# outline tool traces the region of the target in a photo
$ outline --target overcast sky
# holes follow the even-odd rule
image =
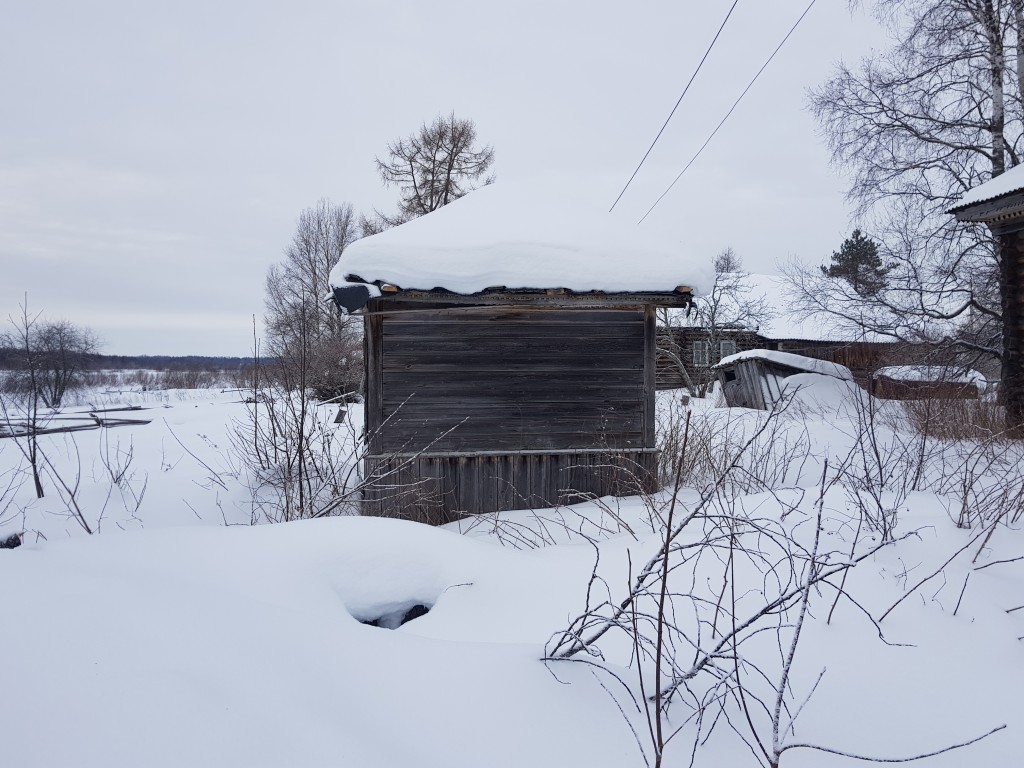
[[[97,2],[0,1],[0,318],[14,312],[27,291],[30,308],[88,325],[104,337],[108,354],[249,354],[253,315],[262,313],[264,274],[290,240],[298,212],[323,197],[353,203],[357,210],[393,210],[397,193],[380,185],[372,160],[387,144],[443,112],[475,120],[480,139],[495,146],[497,178],[555,188],[605,208],[611,205],[680,93],[733,0],[295,0],[277,3],[204,0]],[[833,170],[806,103],[806,89],[824,79],[840,56],[852,61],[885,41],[873,20],[862,13],[851,17],[845,0],[820,0],[712,143],[646,222],[679,237],[681,260],[707,261],[724,247],[733,246],[753,271],[773,271],[781,259],[824,262],[850,231],[844,179]],[[615,215],[634,223],[681,170],[806,6],[809,0],[741,0],[717,47]]]

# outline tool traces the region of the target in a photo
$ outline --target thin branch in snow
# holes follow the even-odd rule
[[[958,556],[966,550],[980,538],[988,532],[988,529],[984,529],[962,547],[951,556],[937,569],[916,584],[879,617],[879,622],[881,622],[901,603],[925,583],[943,572],[946,567]]]
[[[951,745],[935,751],[899,758],[892,758],[868,756],[808,743],[795,743],[784,746],[783,751],[801,748],[814,750],[869,762],[882,763],[902,763],[911,762],[939,755],[974,744],[1006,728],[1006,724],[1002,724],[981,735],[966,741]]]
[[[965,577],[964,583],[959,596],[956,606],[952,615],[956,616],[958,611],[970,577],[971,573],[972,572],[968,572]]]
[[[989,563],[976,567],[972,570],[978,571],[989,567],[994,565],[1010,563],[1019,561],[1024,560],[1024,555],[1017,557],[1008,559],[993,561]]]

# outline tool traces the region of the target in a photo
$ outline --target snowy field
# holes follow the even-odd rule
[[[24,545],[0,552],[0,582],[4,588],[0,656],[5,662],[0,703],[0,758],[4,766],[575,766],[619,768],[655,764],[659,741],[649,696],[675,683],[662,725],[665,766],[863,766],[838,752],[889,760],[940,752],[915,765],[1017,767],[1024,749],[1024,535],[1021,530],[1020,446],[923,441],[893,414],[827,378],[806,374],[793,406],[779,416],[693,404],[690,415],[667,394],[659,404],[663,438],[686,444],[678,494],[599,500],[565,508],[508,512],[436,529],[402,521],[347,516],[263,525],[250,480],[231,448],[247,407],[238,391],[91,392],[65,413],[130,406],[150,423],[42,436],[44,498],[37,499],[17,441],[0,439],[0,538],[24,531]],[[647,562],[655,576],[630,600]],[[401,619],[415,605],[430,611],[391,630]],[[359,430],[357,407],[337,430]],[[678,531],[662,560],[667,528]],[[941,751],[995,731],[969,747]]]

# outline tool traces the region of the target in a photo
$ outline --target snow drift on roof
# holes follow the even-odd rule
[[[984,389],[987,382],[984,376],[977,370],[938,366],[930,366],[898,365],[880,368],[874,373],[875,378],[888,378],[894,381],[911,382],[944,382],[962,384],[975,384]]]
[[[1017,165],[994,178],[968,191],[960,201],[948,211],[954,212],[971,205],[991,200],[1016,192],[1024,191],[1024,165]]]
[[[717,369],[729,366],[743,360],[758,359],[801,371],[825,375],[844,380],[853,380],[852,372],[846,367],[832,362],[815,359],[794,354],[769,350],[756,349],[737,353],[724,358],[713,368]]]
[[[682,285],[697,289],[714,281],[706,259],[688,258],[680,243],[608,213],[583,207],[568,199],[538,200],[537,192],[501,183],[481,188],[439,210],[382,233],[360,240],[348,247],[330,275],[331,287],[341,287],[355,280],[390,283],[404,289],[429,290],[439,288],[467,295],[490,288],[533,289],[563,288],[579,292],[669,292]]]

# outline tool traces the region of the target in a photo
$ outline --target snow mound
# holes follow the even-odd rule
[[[438,210],[397,227],[359,241],[348,247],[329,277],[332,289],[358,283],[389,283],[404,289],[443,289],[469,295],[489,288],[528,289],[563,288],[578,292],[670,292],[680,285],[697,289],[714,281],[702,259],[687,258],[682,246],[671,237],[664,237],[603,211],[587,208],[566,197],[525,192],[516,186],[498,182],[475,191]]]
[[[856,413],[859,407],[863,412],[867,407],[867,400],[870,396],[851,379],[842,378],[816,373],[800,373],[787,377],[781,381],[780,387],[783,397],[789,397],[802,413],[831,414],[841,414]]]
[[[987,383],[985,377],[978,371],[971,369],[964,370],[940,366],[922,366],[898,365],[880,368],[874,373],[875,378],[885,377],[895,381],[912,382],[943,382],[965,384],[974,384],[983,389]]]

